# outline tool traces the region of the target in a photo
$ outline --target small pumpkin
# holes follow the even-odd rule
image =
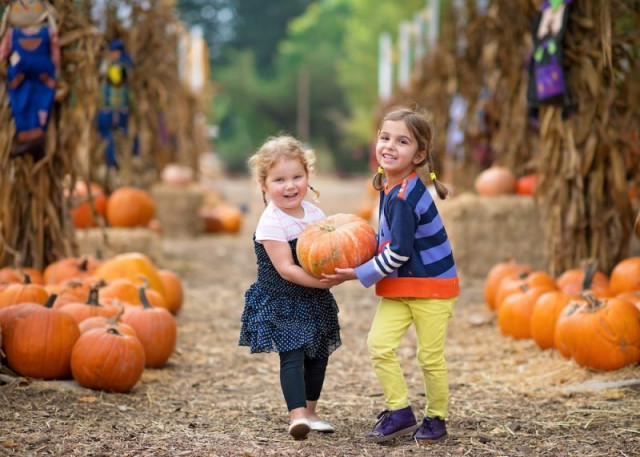
[[[498,310],[498,323],[502,334],[511,336],[516,339],[526,339],[531,338],[531,318],[536,302],[541,295],[552,290],[548,285],[533,287],[523,283],[520,292],[515,292],[504,299]]]
[[[307,225],[298,238],[296,246],[297,257],[302,268],[308,273],[315,277],[320,278],[323,274],[333,274],[336,268],[352,268],[360,265],[371,259],[375,255],[377,247],[377,240],[375,231],[367,221],[356,215],[339,213]]]
[[[159,307],[152,307],[149,303],[147,299],[144,287],[139,287],[139,294],[142,307],[131,306],[127,307],[121,321],[133,327],[144,349],[145,357],[145,366],[155,368],[165,365],[170,357],[174,353],[177,337],[177,324],[175,318],[167,309]]]
[[[633,291],[640,290],[640,257],[628,257],[615,265],[610,275],[610,284],[609,286],[611,295],[616,295],[622,292]]]
[[[166,303],[166,307],[172,314],[176,314],[182,307],[184,299],[184,292],[182,280],[180,278],[175,272],[167,269],[159,269],[158,273],[163,283],[167,298]]]
[[[483,290],[485,301],[492,310],[496,308],[496,294],[500,284],[505,277],[515,277],[525,273],[530,273],[532,270],[531,266],[518,264],[514,261],[507,261],[505,262],[500,262],[491,267],[486,278]]]
[[[117,301],[129,305],[141,305],[138,291],[139,285],[128,279],[116,279],[110,282],[104,287],[100,289],[101,302],[108,304],[112,304]],[[152,289],[147,289],[146,294],[149,301],[152,306],[156,306],[163,307],[168,309],[167,301],[161,293]],[[147,288],[147,283],[143,281],[143,285]]]
[[[131,187],[120,187],[113,192],[109,197],[107,202],[106,213],[107,220],[110,226],[117,227],[127,227],[146,226],[153,218],[155,214],[155,204],[150,194],[144,190]]]
[[[206,206],[200,209],[199,214],[204,224],[204,231],[208,233],[237,233],[241,230],[243,216],[241,209],[225,201],[221,201],[213,207]]]
[[[1,292],[0,293],[0,309],[12,305],[28,302],[43,304],[47,301],[49,294],[42,285],[32,284],[29,275],[25,274],[23,283],[12,283]]]
[[[479,173],[474,182],[475,189],[478,195],[483,196],[493,196],[509,194],[513,194],[516,189],[516,178],[512,171],[505,167],[497,166],[493,166]]]
[[[100,302],[99,297],[98,286],[93,286],[89,294],[89,297],[86,302],[70,302],[59,308],[62,311],[67,313],[72,316],[75,321],[79,324],[86,319],[96,316],[112,317],[118,313],[119,308],[111,305],[106,305]]]
[[[136,336],[135,330],[131,326],[119,321],[125,310],[124,306],[121,306],[120,311],[115,315],[111,317],[100,316],[96,316],[83,320],[79,325],[79,329],[81,334],[96,328],[104,328],[113,327],[121,333],[127,335]]]
[[[106,210],[107,198],[99,184],[91,183],[88,187],[86,181],[76,181],[75,186],[70,196],[68,190],[66,193],[68,201],[69,211],[75,228],[81,228],[98,227],[98,217],[105,218]]]
[[[563,310],[571,301],[571,297],[561,291],[548,291],[541,295],[536,301],[531,314],[530,323],[530,329],[531,337],[541,349],[549,349],[555,347],[554,337],[556,324],[559,316]]]
[[[43,275],[45,284],[57,284],[66,282],[73,279],[86,277],[91,275],[94,270],[99,266],[100,262],[91,256],[84,256],[80,257],[70,257],[58,260],[48,265],[45,269]]]
[[[144,348],[137,337],[125,334],[112,327],[107,328],[95,328],[87,331],[78,338],[71,355],[70,365],[73,378],[83,387],[121,393],[129,392],[139,381],[144,370],[145,362]]]
[[[516,194],[524,196],[533,196],[535,193],[538,179],[536,174],[528,174],[524,175],[517,179],[516,184]]]

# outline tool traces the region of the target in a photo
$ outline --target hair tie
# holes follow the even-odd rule
[[[436,173],[432,172],[431,171],[429,175],[431,180],[434,181],[436,180]]]
[[[384,169],[382,167],[378,167],[378,173],[380,174],[384,174]]]

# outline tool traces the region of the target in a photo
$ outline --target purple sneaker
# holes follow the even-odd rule
[[[413,437],[417,442],[425,444],[431,444],[440,441],[446,437],[447,435],[446,425],[444,420],[437,417],[429,418],[431,417],[424,417],[421,425],[414,433]]]
[[[387,410],[380,413],[377,417],[379,419],[372,431],[365,435],[365,439],[370,442],[385,442],[400,436],[412,433],[417,429],[418,425],[410,406],[405,408],[391,411]]]

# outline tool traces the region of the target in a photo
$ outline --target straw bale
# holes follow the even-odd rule
[[[491,197],[484,197],[469,193],[464,193],[452,199],[437,202],[438,208],[449,236],[460,277],[466,279],[484,279],[492,265],[513,258],[516,262],[529,264],[536,268],[543,268],[545,264],[543,228],[534,198],[515,195],[507,195]]]
[[[204,202],[205,193],[204,189],[198,184],[192,184],[184,186],[180,186],[158,183],[151,188],[151,193],[156,205],[156,217],[161,223],[164,236],[171,238],[180,237],[186,237],[196,235],[203,231],[202,221],[198,214],[198,212]]]
[[[121,253],[132,252],[139,252],[145,254],[151,258],[155,264],[161,264],[163,260],[161,236],[156,232],[147,228],[122,228],[108,227],[106,228],[94,228],[79,230],[76,231],[76,239],[78,250],[80,255],[84,254],[93,255],[99,258],[109,258]]]

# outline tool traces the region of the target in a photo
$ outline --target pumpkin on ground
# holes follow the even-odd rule
[[[549,349],[555,347],[554,337],[556,324],[559,316],[571,300],[570,296],[558,290],[554,291],[549,291],[541,295],[536,301],[530,319],[530,329],[531,337],[541,349]]]
[[[576,296],[580,296],[583,291],[590,290],[598,297],[605,297],[610,295],[609,290],[609,279],[604,273],[597,271],[595,263],[587,263],[584,267],[568,269],[561,274],[556,279],[556,284],[561,291],[568,295]]]
[[[81,386],[88,388],[123,393],[130,391],[139,380],[144,370],[145,362],[144,350],[140,341],[135,336],[123,334],[114,327],[91,329],[82,334],[73,348],[70,364],[73,377]]]
[[[619,262],[613,269],[610,276],[610,283],[609,287],[611,295],[616,295],[623,292],[640,290],[640,257],[629,257]]]
[[[78,325],[70,315],[62,311],[51,308],[56,296],[52,296],[44,306],[33,304],[18,306],[6,325],[4,336],[4,344],[8,365],[20,375],[43,379],[61,379],[68,378],[71,373],[70,366],[71,352],[80,335]]]
[[[34,284],[31,283],[30,276],[25,274],[23,283],[10,283],[0,294],[0,309],[8,306],[28,302],[43,304],[47,301],[49,294],[42,285]]]
[[[500,262],[491,267],[486,278],[483,290],[485,301],[492,310],[496,308],[496,294],[502,280],[507,277],[515,277],[525,273],[530,273],[532,270],[531,266],[518,264],[513,261],[509,261],[505,262]]]
[[[498,323],[502,334],[510,336],[516,339],[526,339],[531,338],[531,318],[536,302],[541,295],[552,290],[548,285],[536,286],[532,287],[524,284],[519,292],[515,292],[504,299],[498,310]]]
[[[138,289],[140,285],[135,283],[128,279],[121,278],[111,281],[104,287],[100,288],[100,293],[101,303],[114,305],[116,302],[128,305],[141,305]],[[147,288],[146,294],[149,301],[152,306],[156,306],[163,307],[168,309],[167,301],[161,293],[155,290]],[[146,288],[146,283],[143,283]]]
[[[585,298],[586,302],[573,309],[569,305],[567,313],[563,312],[558,320],[556,338],[557,343],[559,339],[572,340],[566,345],[570,356],[580,365],[597,370],[608,371],[615,370],[640,361],[640,311],[628,301],[611,298],[604,300],[600,300],[592,294],[587,294]],[[562,334],[567,331],[565,322],[560,321],[566,317],[570,319],[568,335]]]
[[[323,220],[309,224],[299,236],[296,247],[297,256],[300,264],[305,271],[313,276],[320,278],[324,274],[333,274],[336,268],[352,268],[360,265],[371,259],[375,255],[377,247],[376,233],[370,224],[365,220],[354,214],[340,214],[330,216]]]
[[[163,283],[167,298],[166,308],[173,314],[175,314],[181,309],[184,298],[184,291],[182,281],[176,273],[167,269],[159,269],[158,273]]]
[[[537,288],[543,286],[553,290],[557,289],[554,279],[544,271],[539,270],[528,273],[529,272],[524,272],[517,276],[504,278],[501,282],[496,294],[495,308],[498,312],[504,300],[510,295],[517,292],[521,292],[522,285],[525,285],[531,288]]]
[[[120,187],[113,192],[109,197],[107,202],[106,213],[107,220],[110,226],[115,227],[134,227],[141,226],[146,227],[155,215],[155,204],[152,198],[148,192],[144,190],[131,187]]]
[[[94,270],[100,265],[100,262],[91,256],[83,256],[81,257],[69,257],[53,262],[46,267],[43,274],[45,284],[57,284],[69,281],[73,279],[86,277],[91,275]]]
[[[147,300],[144,287],[140,287],[139,291],[142,307],[136,306],[127,306],[121,321],[133,327],[144,349],[145,357],[145,366],[155,368],[164,366],[174,351],[177,338],[177,324],[175,318],[167,309],[159,307],[152,307]]]
[[[96,316],[83,320],[79,325],[79,329],[81,334],[96,328],[106,328],[111,327],[126,335],[136,336],[135,330],[131,326],[119,321],[126,308],[121,307],[119,313],[111,317],[100,316]]]
[[[123,278],[131,281],[137,285],[142,285],[147,284],[152,289],[158,291],[166,300],[166,294],[162,281],[157,272],[155,265],[147,255],[137,252],[130,252],[119,254],[105,261],[93,274],[109,283],[114,280]]]
[[[69,314],[79,324],[86,319],[97,316],[111,317],[117,314],[120,308],[110,305],[106,305],[100,302],[98,288],[94,286],[91,290],[89,297],[86,302],[81,302],[79,301],[67,303],[59,308],[62,311]]]

